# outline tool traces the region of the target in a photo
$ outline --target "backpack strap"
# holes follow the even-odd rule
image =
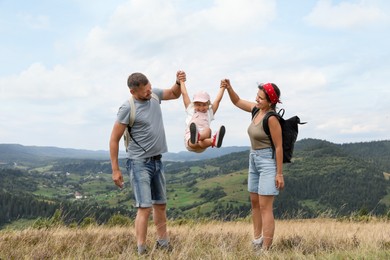
[[[253,119],[256,114],[260,109],[255,106],[252,108],[251,115],[252,113],[252,121]]]
[[[269,139],[271,143],[272,149],[273,151],[272,158],[275,158],[275,147],[271,136],[269,127],[268,123],[268,119],[272,116],[276,116],[279,121],[279,118],[283,116],[284,114],[284,110],[283,108],[282,115],[280,115],[281,109],[277,114],[275,111],[271,111],[265,114],[263,120],[263,128]]]
[[[130,126],[130,129],[133,125],[135,120],[135,116],[136,110],[133,96],[131,95],[129,99],[130,109],[130,113],[129,122],[128,126]]]
[[[131,138],[145,153],[146,151],[134,138],[131,133],[131,129],[134,124],[135,121],[136,109],[133,96],[131,95],[129,99],[130,109],[129,123],[127,126],[127,133],[124,134],[125,143],[126,151],[126,153],[128,148],[127,148]],[[152,92],[151,96],[160,103],[160,99],[159,98],[156,94]]]
[[[265,132],[271,140],[271,144],[272,142],[272,141],[271,137],[268,123],[268,119],[272,116],[276,116],[279,119],[280,116],[281,118],[280,114],[277,113],[273,111],[271,111],[267,113],[266,114],[263,119],[263,128]]]
[[[275,149],[271,136],[268,124],[268,121],[269,117],[273,116],[277,116],[278,119],[284,115],[284,109],[280,109],[278,113],[274,112],[276,111],[271,111],[265,114],[263,118],[263,128],[265,132],[270,140],[273,151],[273,155],[272,158],[274,158],[275,150]],[[256,114],[260,109],[255,106],[252,109],[251,113],[252,115],[252,121]]]
[[[128,126],[132,127],[134,123],[135,119],[136,111],[136,109],[133,96],[132,94],[129,99],[130,109],[130,113],[129,122]],[[159,98],[156,94],[152,92],[151,96],[156,100],[159,102],[160,102]]]

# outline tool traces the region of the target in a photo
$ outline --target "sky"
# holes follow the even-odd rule
[[[273,82],[280,88],[282,104],[277,107],[285,109],[285,118],[297,115],[308,124],[300,126],[298,139],[313,138],[339,143],[365,142],[390,139],[390,2],[386,0],[309,0],[301,1],[279,0],[194,0],[38,0],[34,1],[0,0],[0,143],[13,143],[31,146],[49,146],[93,150],[107,150],[110,135],[119,106],[130,96],[126,81],[132,72],[143,72],[149,79],[153,88],[169,88],[174,84],[177,70],[185,70],[187,77],[186,85],[190,96],[201,90],[207,91],[213,100],[223,79],[228,78],[240,98],[255,101],[258,83]],[[250,123],[250,114],[235,107],[226,92],[210,128],[214,131],[221,125],[225,125],[227,131],[222,146],[250,146],[247,128]],[[185,151],[183,138],[186,116],[182,99],[162,101],[163,116],[169,152]]]

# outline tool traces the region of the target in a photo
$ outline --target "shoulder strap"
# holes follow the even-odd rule
[[[255,106],[254,106],[251,112],[252,116],[252,120],[256,114],[259,110],[259,108],[258,108]]]
[[[130,110],[129,125],[131,127],[133,126],[135,119],[136,110],[134,100],[132,94],[129,99],[130,106]]]
[[[268,122],[269,117],[273,116],[277,116],[279,119],[280,115],[279,114],[273,111],[268,112],[264,117],[263,120],[263,127],[265,132],[269,137],[271,140],[272,143],[272,140],[270,136],[270,132]]]
[[[275,148],[270,132],[268,123],[268,119],[272,116],[276,116],[278,119],[279,121],[280,114],[275,112],[276,111],[271,111],[267,113],[266,114],[263,119],[263,128],[269,139],[271,143],[272,150],[272,158],[275,158]],[[284,115],[284,111],[283,109],[283,113]]]

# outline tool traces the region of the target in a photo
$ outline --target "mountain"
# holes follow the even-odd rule
[[[106,159],[110,157],[108,151],[97,151],[77,149],[67,148],[50,147],[40,146],[25,146],[18,144],[0,144],[0,162],[9,162],[32,161],[39,161],[57,158],[97,159]]]
[[[0,144],[0,163],[23,162],[42,161],[62,158],[75,159],[93,159],[100,160],[109,159],[109,151],[97,151],[65,148],[38,146],[25,146],[18,144]],[[230,147],[224,147],[217,149],[208,149],[202,153],[196,153],[185,151],[177,153],[165,153],[163,156],[165,161],[189,161],[211,159],[235,152],[244,151],[249,149],[249,147],[241,146],[234,146]],[[125,158],[127,154],[121,153],[119,157]]]

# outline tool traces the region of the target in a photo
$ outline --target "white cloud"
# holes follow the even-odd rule
[[[323,121],[316,119],[314,123],[318,124],[309,136],[316,138],[321,135],[320,139],[331,140],[334,142],[342,143],[367,141],[378,140],[388,140],[387,134],[390,124],[384,120],[383,115],[375,115],[370,118],[368,118],[360,113],[352,113],[348,117],[344,116],[330,116]],[[313,128],[313,126],[307,125],[308,127]],[[313,135],[313,133],[317,133],[317,135]]]
[[[34,15],[26,13],[20,13],[16,16],[24,23],[24,25],[33,29],[40,30],[45,29],[49,29],[50,27],[50,18],[46,15]]]
[[[213,7],[192,15],[186,20],[188,24],[191,24],[196,27],[210,26],[218,30],[227,32],[236,31],[247,31],[255,29],[263,28],[264,26],[275,18],[275,1],[255,0],[244,0],[240,1],[230,0],[216,0]]]
[[[298,115],[309,124],[300,127],[300,138],[311,137],[342,142],[382,139],[387,134],[382,131],[390,128],[390,119],[381,124],[376,110],[389,111],[389,87],[386,79],[389,72],[389,54],[386,36],[378,45],[367,48],[357,39],[347,35],[341,40],[318,29],[318,36],[311,37],[304,27],[295,28],[297,14],[282,13],[277,1],[254,0],[236,1],[173,1],[130,0],[116,1],[116,5],[101,1],[95,12],[106,15],[97,21],[90,21],[87,33],[81,34],[83,30],[77,31],[77,36],[57,24],[47,32],[47,46],[54,45],[57,51],[66,53],[66,61],[51,60],[38,48],[25,43],[19,48],[22,56],[37,52],[35,61],[21,69],[0,76],[0,142],[13,142],[32,145],[49,145],[93,149],[106,149],[110,131],[118,108],[129,94],[126,84],[127,77],[131,72],[138,71],[145,73],[154,87],[169,87],[174,83],[176,70],[182,69],[187,72],[187,84],[190,95],[201,89],[208,91],[213,99],[216,95],[221,78],[229,78],[240,97],[249,100],[255,100],[258,82],[273,81],[281,88],[283,105],[279,106],[286,108],[286,116]],[[224,145],[250,145],[246,130],[251,115],[236,108],[225,95],[211,128],[224,124],[227,129]],[[171,151],[184,150],[183,137],[185,115],[182,99],[162,103],[168,144]],[[328,2],[320,1],[312,14],[321,14],[320,9],[332,14],[345,10],[346,1],[335,6]],[[381,10],[380,6],[359,2],[349,7],[349,12],[357,14],[359,8]],[[29,129],[29,135],[21,135],[17,129]],[[61,38],[51,35],[53,31],[64,32]],[[374,90],[368,101],[367,84]],[[69,20],[73,28],[78,24],[82,20]],[[332,43],[324,43],[322,34],[330,39]],[[355,22],[346,24],[360,24],[347,16],[341,16]],[[380,27],[372,36],[384,31]],[[367,15],[358,15],[363,17],[367,23]],[[32,11],[31,17],[39,16]],[[90,13],[89,17],[99,17]],[[73,39],[64,42],[60,39]],[[15,41],[15,46],[21,42]]]
[[[112,33],[119,37],[123,41],[127,43],[134,41],[138,42],[138,41],[147,39],[148,42],[160,41],[168,39],[179,33],[180,28],[177,23],[178,14],[175,13],[175,9],[171,1],[134,0],[132,1],[128,1],[118,7],[112,16],[108,24],[108,29],[113,29]],[[119,38],[114,39],[119,41]]]
[[[341,133],[349,134],[364,133],[369,133],[373,131],[382,130],[377,128],[379,127],[375,125],[352,125],[348,128],[341,129]]]
[[[378,7],[373,4],[369,1],[357,1],[349,2],[343,1],[338,4],[333,5],[332,0],[320,0],[309,15],[304,18],[310,25],[332,29],[359,29],[363,27],[381,23],[387,20],[386,14]]]
[[[82,88],[83,82],[82,76],[79,74],[69,70],[65,67],[61,65],[57,65],[51,70],[46,68],[40,63],[35,63],[24,71],[17,75],[13,75],[6,77],[0,79],[0,86],[1,94],[0,99],[21,98],[27,100],[36,100],[39,102],[43,100],[57,99],[61,99],[73,97],[79,98],[84,97],[88,94],[86,88]]]

